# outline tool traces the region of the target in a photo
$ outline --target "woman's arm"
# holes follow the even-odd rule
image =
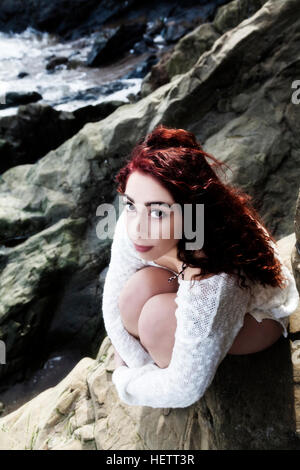
[[[119,296],[123,287],[130,276],[134,274],[139,269],[145,267],[143,261],[137,256],[128,236],[124,216],[126,215],[123,210],[116,224],[113,241],[111,247],[111,258],[106,276],[103,290],[102,303],[103,318],[106,331],[113,345],[120,356],[129,367],[138,367],[150,363],[154,363],[154,361],[138,340],[129,333],[124,326],[120,314],[118,303]]]
[[[177,323],[174,346],[170,363],[167,368],[161,369],[155,364],[148,364],[142,367],[129,369],[125,366],[118,367],[112,374],[112,380],[116,387],[122,401],[130,405],[149,406],[155,408],[183,408],[191,405],[202,397],[214,378],[217,369],[220,363],[226,355],[243,325],[250,294],[248,290],[243,290],[238,286],[237,281],[225,273],[199,281],[190,289],[191,283],[180,279],[178,292],[175,300],[178,306],[175,312]]]

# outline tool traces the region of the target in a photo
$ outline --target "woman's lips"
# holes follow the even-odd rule
[[[134,243],[133,243],[136,250],[140,252],[145,252],[150,250],[154,247],[152,246],[144,246],[138,245]]]

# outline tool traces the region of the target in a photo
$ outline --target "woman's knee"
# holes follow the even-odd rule
[[[166,269],[149,266],[139,270],[130,277],[125,284],[120,294],[118,302],[121,316],[125,326],[132,334],[137,335],[137,328],[139,316],[144,305],[152,296],[160,294],[160,293],[177,291],[178,287],[177,281],[173,283],[168,283],[168,278],[172,273]]]
[[[148,349],[154,348],[158,345],[163,343],[167,345],[169,341],[174,343],[174,340],[177,323],[175,313],[177,306],[175,301],[176,295],[175,293],[163,293],[152,297],[144,304],[138,322],[138,332],[141,343]]]

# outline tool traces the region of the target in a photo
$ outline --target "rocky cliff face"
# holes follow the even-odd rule
[[[189,410],[177,410],[166,416],[159,411],[125,408],[119,404],[110,380],[110,346],[104,332],[100,304],[103,275],[99,278],[99,273],[107,265],[110,241],[100,241],[96,235],[96,209],[101,203],[114,201],[113,178],[127,154],[139,139],[160,123],[193,131],[206,150],[229,164],[232,170],[227,181],[238,185],[251,195],[266,224],[278,239],[292,234],[300,177],[299,128],[300,106],[292,102],[292,83],[299,78],[299,20],[297,0],[269,0],[247,18],[211,35],[209,47],[200,48],[196,62],[183,73],[175,74],[170,81],[149,93],[136,103],[121,106],[103,120],[85,125],[77,134],[34,164],[17,166],[5,172],[0,178],[0,228],[1,234],[0,265],[0,337],[7,345],[7,363],[0,368],[3,384],[22,376],[21,372],[36,356],[45,357],[53,348],[68,344],[80,348],[84,357],[64,380],[54,388],[47,390],[26,405],[1,419],[2,432],[0,441],[2,448],[87,448],[107,449],[162,448],[168,449],[231,448],[299,448],[299,426],[295,423],[293,394],[298,397],[296,366],[291,362],[290,345],[282,339],[267,351],[246,357],[226,357],[206,397]],[[28,412],[37,415],[26,437],[22,429]],[[182,426],[180,441],[176,440],[174,424],[179,415]],[[95,358],[100,346],[107,356],[102,362]],[[294,240],[289,239],[287,252],[290,257]],[[145,432],[145,423],[151,423],[153,433]],[[299,279],[299,259],[293,271]],[[119,430],[120,417],[127,416]]]

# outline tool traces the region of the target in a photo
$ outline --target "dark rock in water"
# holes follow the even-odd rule
[[[87,64],[90,65],[96,60],[97,56],[101,51],[105,49],[106,46],[109,39],[116,33],[117,29],[118,28],[106,28],[106,29],[100,32],[99,33],[94,41],[92,48],[87,58]]]
[[[153,38],[148,34],[146,32],[143,36],[143,42],[148,46],[153,46],[154,44]],[[135,49],[137,47],[136,43],[135,45]]]
[[[5,96],[4,103],[0,104],[0,109],[4,109],[10,107],[36,102],[42,99],[43,97],[38,92],[34,91],[32,92],[9,92],[5,94]]]
[[[80,128],[88,122],[94,122],[105,118],[124,102],[115,100],[101,103],[97,105],[84,106],[73,112],[58,111],[45,104],[32,104],[20,106],[16,116],[8,116],[0,118],[0,173],[4,172],[8,169],[17,165],[21,165],[29,163],[34,163],[50,151],[56,148],[79,131]]]
[[[85,89],[79,90],[69,94],[63,98],[61,98],[58,104],[66,103],[74,101],[90,101],[90,100],[94,101],[98,100],[102,96],[108,96],[118,91],[125,89],[129,87],[129,85],[125,83],[120,80],[115,80],[115,81],[102,84],[102,85],[90,87]]]
[[[182,37],[190,31],[192,30],[195,25],[192,23],[189,25],[184,25],[186,24],[175,22],[174,20],[169,22],[163,28],[161,33],[167,43],[174,43],[176,42]]]
[[[29,73],[24,71],[22,71],[18,73],[18,78],[24,78],[24,77],[29,75]]]
[[[137,78],[144,78],[147,73],[151,70],[152,66],[156,64],[158,62],[158,58],[155,54],[151,54],[146,60],[141,62],[135,69],[122,77],[122,78],[126,79]]]
[[[149,50],[149,48],[145,41],[143,40],[139,41],[137,41],[133,46],[131,50],[130,48],[130,53],[137,55],[143,54]]]
[[[100,40],[96,41],[89,55],[88,56],[86,64],[91,67],[98,66],[102,64],[109,64],[122,57],[135,43],[141,39],[147,27],[146,23],[138,23],[134,24],[128,24],[126,25],[122,24],[110,38],[106,42],[101,34]]]
[[[47,70],[51,70],[55,69],[59,65],[68,63],[68,58],[66,57],[54,57],[47,63],[46,68]]]

